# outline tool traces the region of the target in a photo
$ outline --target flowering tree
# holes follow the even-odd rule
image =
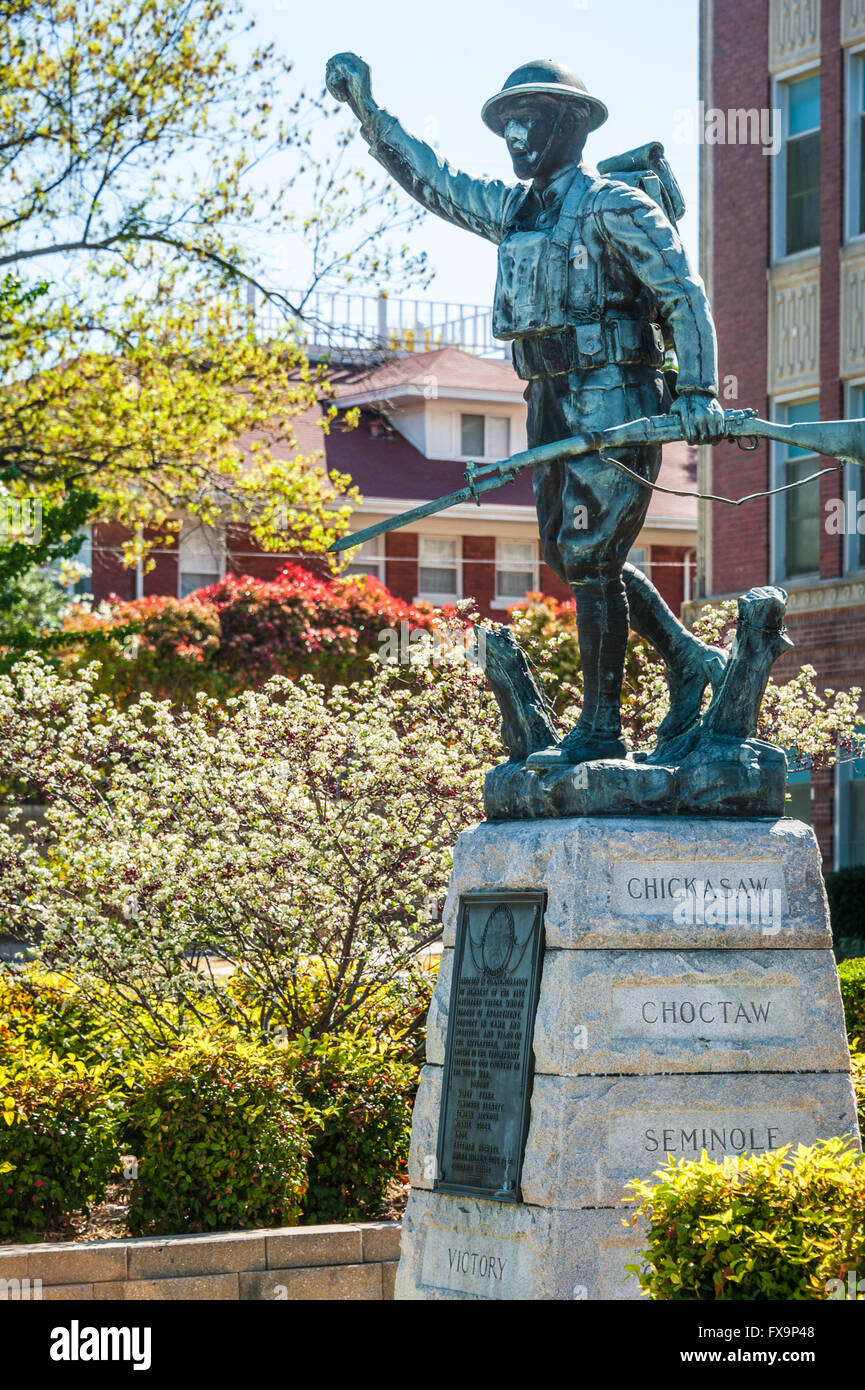
[[[0,781],[23,786],[46,805],[44,823],[26,828],[0,821],[0,914],[9,931],[36,945],[45,965],[75,980],[80,991],[141,1043],[168,1043],[192,1020],[215,1019],[257,1037],[276,1024],[317,1037],[369,1023],[395,988],[417,1000],[424,992],[423,952],[435,936],[457,834],[482,817],[483,772],[502,756],[499,712],[479,666],[466,661],[463,643],[444,644],[438,662],[432,643],[418,644],[410,666],[373,660],[368,678],[347,687],[279,677],[222,703],[204,696],[182,709],[147,695],[123,708],[95,690],[97,668],[62,675],[34,658],[0,678]],[[770,687],[760,733],[806,757],[830,760],[839,741],[853,742],[858,692],[820,697],[808,672],[783,687]],[[632,657],[637,706],[628,715],[635,743],[664,715],[659,672],[638,648]],[[559,721],[567,728],[579,705],[579,672],[570,668]],[[458,639],[464,632],[464,615],[453,614],[441,622]],[[547,669],[548,696],[556,703],[556,675]],[[229,986],[219,973],[219,961],[232,967]]]
[[[254,45],[254,21],[235,0],[0,0],[3,206],[0,210],[0,379],[0,485],[58,500],[72,486],[96,493],[95,516],[123,521],[133,531],[126,554],[130,563],[172,534],[171,518],[183,511],[209,521],[220,511],[249,521],[264,548],[323,550],[345,528],[348,512],[338,504],[350,480],[320,468],[316,455],[299,456],[291,421],[316,402],[325,374],[310,366],[298,344],[298,325],[309,321],[316,289],[341,287],[353,274],[392,287],[423,274],[424,258],[410,256],[390,235],[416,219],[391,182],[348,168],[351,140],[337,129],[318,156],[311,135],[336,117],[335,102],[294,88],[290,63],[270,44]],[[251,315],[249,295],[269,309],[269,332],[258,333]],[[288,296],[283,282],[288,249],[296,293]]]
[[[444,687],[427,671],[406,682],[386,668],[359,686],[325,691],[308,677],[294,683],[280,678],[223,706],[204,698],[195,710],[178,712],[147,697],[124,712],[92,692],[90,672],[68,679],[33,660],[0,680],[0,776],[22,778],[46,804],[45,824],[24,835],[0,821],[0,917],[22,940],[41,936],[41,957],[103,1007],[113,1007],[103,985],[117,985],[127,996],[118,1025],[151,1042],[168,1042],[192,1019],[214,1016],[258,1036],[276,1019],[294,1032],[309,1028],[313,1036],[351,1027],[393,983],[410,991],[424,976],[423,949],[440,930],[435,919],[445,893],[454,838],[481,813],[482,768],[494,757],[496,725],[476,674],[465,673]],[[223,988],[213,966],[226,961],[235,969],[231,988]]]

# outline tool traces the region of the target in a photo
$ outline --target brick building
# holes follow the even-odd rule
[[[856,0],[701,0],[701,185],[702,267],[718,327],[723,404],[756,407],[761,416],[785,422],[865,416],[865,2]],[[778,583],[789,592],[788,630],[796,646],[775,668],[776,678],[790,677],[802,663],[814,665],[821,687],[865,686],[865,544],[855,528],[862,485],[859,470],[832,473],[793,492],[735,509],[700,503],[697,595],[714,598],[737,595],[753,584]],[[793,785],[793,813],[814,822],[827,869],[865,861],[865,765],[846,762],[831,773],[815,774],[813,787],[801,776]],[[733,497],[795,481],[835,462],[768,444],[749,454],[727,444],[699,450],[700,489]],[[841,529],[829,523],[833,499],[844,499],[846,520]],[[771,145],[760,131],[760,113],[773,113]]]
[[[447,346],[424,352],[397,352],[381,366],[347,365],[330,372],[340,416],[323,437],[319,422],[324,406],[292,421],[300,454],[324,450],[327,467],[348,473],[363,496],[352,523],[355,530],[463,487],[465,462],[498,459],[526,448],[524,387],[506,361]],[[376,575],[398,597],[444,604],[465,596],[475,598],[483,615],[504,618],[508,607],[533,589],[570,599],[571,593],[540,560],[530,472],[500,490],[486,494],[479,508],[472,501],[380,538],[352,554],[352,568]],[[179,546],[155,553],[156,567],[148,574],[122,569],[120,547],[126,533],[116,524],[94,525],[89,560],[96,597],[188,593],[228,571],[272,578],[290,555],[261,552],[243,526],[207,533],[197,524],[183,527]],[[696,560],[696,505],[692,500],[655,493],[631,558],[645,569],[676,613],[692,595]],[[668,487],[693,490],[696,485],[696,450],[682,443],[666,447],[661,482]],[[361,421],[353,430],[341,427],[341,415],[356,407]]]

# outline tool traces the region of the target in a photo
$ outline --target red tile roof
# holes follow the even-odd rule
[[[434,377],[439,395],[451,390],[497,393],[507,392],[521,397],[525,386],[516,376],[510,361],[481,358],[452,346],[428,352],[406,354],[374,367],[364,366],[347,367],[331,372],[338,399],[388,391],[398,394],[408,386],[423,390],[430,376]]]

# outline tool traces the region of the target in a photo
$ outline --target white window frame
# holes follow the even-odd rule
[[[651,546],[644,543],[641,545],[636,545],[632,547],[627,556],[627,562],[631,564],[648,578],[651,578],[652,559],[651,558],[652,550]],[[634,556],[638,553],[642,554],[644,558],[642,563],[638,563]]]
[[[225,576],[227,561],[225,532],[213,527],[207,527],[201,522],[183,523],[177,539],[177,597],[183,599],[183,573],[206,574],[213,574],[214,578],[211,582],[217,582]],[[183,544],[184,532],[203,532],[208,535],[209,544],[212,540],[211,553],[216,563],[216,569],[212,571],[201,571],[190,568],[185,570],[183,562]]]
[[[349,563],[346,569],[345,574],[357,574],[361,573],[372,574],[380,583],[385,584],[386,564],[386,557],[384,535],[373,538],[357,548],[357,558],[353,560],[349,551]],[[376,567],[370,568],[360,572],[351,570],[351,566],[355,563]],[[363,550],[365,546],[372,546],[376,548],[374,554],[361,555],[359,552]]]
[[[816,128],[822,130],[822,74],[820,65],[811,62],[799,68],[791,69],[773,80],[772,89],[773,108],[781,111],[782,131],[781,143],[777,155],[773,157],[771,212],[771,239],[773,264],[782,261],[792,262],[819,253],[819,242],[814,246],[788,254],[786,248],[786,227],[787,155],[789,116],[789,88],[791,83],[809,76],[821,77],[821,125]]]
[[[73,559],[73,563],[81,563],[89,571],[72,588],[72,593],[83,597],[92,596],[93,570],[93,525],[89,523],[83,527],[80,533],[83,537],[82,544],[77,554]]]
[[[431,534],[418,536],[417,581],[418,591],[414,602],[424,602],[439,606],[454,604],[464,597],[462,540],[460,536]],[[422,590],[420,586],[421,582],[422,554],[423,544],[425,540],[454,542],[455,547],[456,593],[444,593]]]
[[[463,409],[455,414],[455,436],[454,457],[460,461],[480,460],[485,461],[498,459],[499,455],[488,452],[487,437],[487,422],[489,418],[503,419],[507,421],[508,429],[508,454],[510,453],[513,430],[513,418],[506,412],[498,414],[494,411],[479,409]],[[478,415],[484,419],[484,453],[481,455],[462,453],[462,419],[463,415]]]
[[[786,576],[786,492],[769,498],[769,550],[771,583],[806,587],[819,578],[819,560],[817,570],[795,576]],[[819,413],[819,395],[811,389],[798,395],[773,398],[770,403],[770,419],[782,424],[788,423],[782,416],[789,406],[817,400]],[[786,460],[780,456],[784,445],[777,441],[770,441],[770,489],[786,484]],[[822,514],[818,508],[817,527],[822,525]],[[814,472],[818,471],[818,455],[814,455],[815,465]]]
[[[834,768],[833,864],[834,870],[850,866],[850,787],[854,780],[853,760],[848,758],[842,762],[836,760]]]
[[[861,564],[855,563],[855,551],[860,548],[854,544],[859,539],[858,531],[850,534],[847,502],[850,494],[854,494],[857,502],[865,498],[865,480],[862,476],[862,469],[860,465],[848,462],[841,475],[843,491],[843,514],[847,523],[843,547],[843,575],[861,576],[865,571],[865,563]],[[847,382],[845,386],[845,415],[847,419],[860,418],[865,412],[865,380]],[[861,393],[860,400],[855,403],[855,396],[857,392]],[[860,549],[865,556],[865,545]],[[858,509],[855,520],[858,524]]]
[[[845,51],[845,123],[844,160],[844,244],[865,240],[865,228],[854,232],[854,227],[860,199],[860,147],[862,136],[862,118],[865,113],[857,104],[856,93],[861,93],[865,84],[865,45]]]
[[[531,589],[536,592],[540,587],[538,543],[533,541],[525,541],[518,538],[506,538],[496,539],[496,546],[494,563],[495,571],[495,593],[490,605],[492,609],[505,610],[522,601],[519,597],[500,595],[499,590],[499,576],[500,564],[499,560],[500,546],[507,544],[517,544],[530,546],[531,552],[531,564],[532,580]]]

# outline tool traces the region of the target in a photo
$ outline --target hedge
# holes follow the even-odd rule
[[[286,1068],[275,1063],[273,1052],[233,1040],[218,1042],[197,1038],[181,1045],[176,1051],[147,1060],[140,1069],[129,1101],[124,1140],[136,1163],[127,1224],[132,1235],[156,1235],[296,1224],[307,1184],[306,1165],[311,1151],[307,1131],[310,1123]]]
[[[145,692],[181,705],[191,703],[199,690],[220,699],[260,686],[274,674],[294,678],[307,672],[327,686],[363,678],[370,670],[369,657],[382,651],[378,638],[383,630],[431,628],[433,610],[427,605],[412,606],[396,598],[373,577],[359,574],[323,579],[298,564],[289,564],[271,581],[232,575],[181,600],[163,595],[131,601],[112,600],[108,613],[71,609],[63,625],[70,638],[69,647],[59,650],[58,659],[68,670],[83,666],[95,659],[92,647],[74,638],[121,629],[125,635],[115,643],[100,643],[98,658],[102,666],[99,688],[118,702],[129,702]],[[139,629],[132,638],[127,635],[130,623]]]
[[[774,1152],[716,1163],[704,1153],[699,1160],[671,1160],[654,1175],[654,1181],[635,1181],[628,1184],[647,1229],[647,1246],[641,1262],[627,1266],[639,1279],[642,1291],[655,1300],[822,1300],[831,1292],[830,1280],[845,1280],[849,1270],[865,1270],[865,1158],[840,1139],[829,1139],[791,1153],[789,1146]]]
[[[109,1176],[119,1165],[116,1104],[106,1090],[104,1072],[71,1058],[59,1059],[56,1054],[32,1052],[27,1066],[0,1066],[0,1241],[27,1241],[37,1239],[47,1230],[63,1228],[71,1214],[103,1199]]]
[[[865,955],[865,864],[839,869],[826,875],[825,882],[830,911],[834,950],[838,961]]]

